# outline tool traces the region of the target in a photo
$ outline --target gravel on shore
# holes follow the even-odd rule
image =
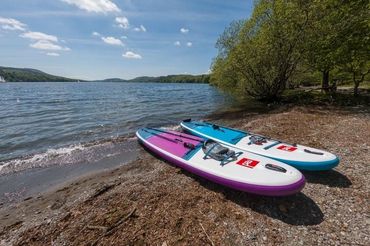
[[[322,172],[304,172],[307,184],[301,193],[288,197],[276,198],[259,196],[233,190],[211,182],[175,167],[153,156],[145,150],[141,150],[138,160],[114,170],[89,176],[41,196],[29,198],[24,201],[9,208],[0,208],[0,245],[192,245],[370,245],[370,194],[369,175],[370,153],[370,113],[360,108],[346,110],[324,107],[293,107],[288,109],[262,114],[251,115],[241,112],[233,112],[218,116],[218,122],[231,126],[291,142],[295,142],[314,147],[325,149],[339,155],[341,162],[334,170]]]

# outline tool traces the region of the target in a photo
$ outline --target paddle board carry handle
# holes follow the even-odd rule
[[[221,161],[220,165],[223,166],[233,161],[237,160],[238,157],[242,154],[243,154],[243,152],[239,152],[235,153],[235,151],[232,155],[228,156],[223,160]]]
[[[265,168],[275,171],[286,173],[287,171],[286,169],[277,165],[271,164],[267,164],[266,163]]]
[[[304,149],[304,152],[311,154],[322,155],[324,155],[324,153],[320,152],[313,151],[306,149]]]
[[[269,145],[264,147],[264,150],[267,150],[281,143],[283,143],[282,141],[274,139],[260,135],[256,134],[250,136],[250,142],[248,142],[248,145],[256,144],[257,145],[261,145],[268,142],[267,141],[267,140],[274,141],[276,141],[275,142]],[[295,143],[291,144],[283,142],[286,143],[284,144],[290,145],[294,147],[297,147],[297,144]]]
[[[263,136],[255,135],[253,135],[249,137],[250,143],[249,141],[248,145],[254,144],[258,145],[262,145],[263,143],[267,143],[267,138]]]
[[[208,156],[211,152],[217,145],[213,145],[205,154],[203,158],[205,160],[206,160]]]

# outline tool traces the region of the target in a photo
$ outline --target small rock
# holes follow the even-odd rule
[[[282,212],[287,213],[288,211],[288,210],[284,204],[280,204],[279,206],[279,210]]]

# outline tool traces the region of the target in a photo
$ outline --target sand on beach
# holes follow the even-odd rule
[[[327,107],[295,107],[281,109],[264,114],[249,114],[242,111],[235,111],[216,115],[210,118],[227,125],[284,140],[324,149],[339,155],[341,162],[334,170],[322,172],[304,172],[307,183],[301,193],[287,197],[276,198],[259,196],[233,190],[211,182],[175,167],[159,159],[141,148],[138,159],[125,166],[85,177],[36,197],[31,197],[10,207],[0,208],[0,245],[129,245],[133,244],[146,245],[293,245],[369,245],[370,211],[369,207],[370,187],[368,179],[370,158],[370,114],[367,108],[342,109]]]

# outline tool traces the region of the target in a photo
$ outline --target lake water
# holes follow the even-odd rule
[[[96,154],[102,156],[112,151],[106,144],[127,137],[132,137],[137,128],[145,126],[159,127],[164,126],[175,126],[184,118],[201,118],[231,103],[231,99],[214,88],[206,84],[175,84],[90,82],[88,83],[0,83],[0,175],[2,167],[7,166],[6,172],[17,169],[22,170],[27,165],[31,167],[49,165],[51,157],[54,163],[68,163],[87,158],[86,151],[81,151],[89,146],[95,148],[89,152],[88,158],[98,158]],[[70,155],[71,151],[75,151],[74,155]],[[68,155],[69,160],[62,156]],[[13,165],[16,169],[8,167]]]

